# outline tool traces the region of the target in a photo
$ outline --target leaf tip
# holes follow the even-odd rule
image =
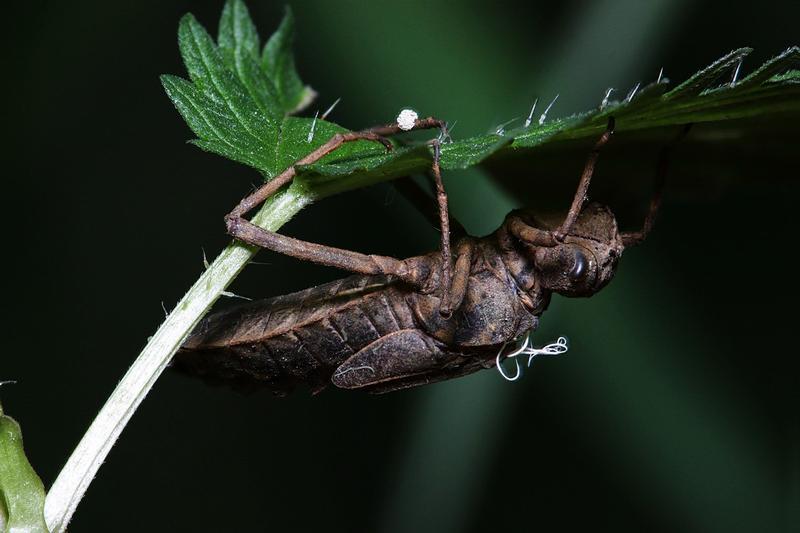
[[[184,80],[177,76],[169,74],[163,74],[159,76],[159,80],[166,93],[172,98],[177,84]]]
[[[266,46],[270,46],[270,42],[273,42],[272,46],[278,48],[290,48],[293,43],[294,37],[294,25],[295,21],[293,11],[289,5],[286,5],[284,9],[284,15],[278,27],[270,38]]]
[[[159,80],[166,93],[171,96],[171,92],[174,84],[173,78],[175,76],[167,74],[163,74],[159,76]]]
[[[189,12],[183,15],[179,20],[179,28],[188,28],[195,24],[199,24],[193,14]]]
[[[284,16],[282,22],[282,23],[293,24],[294,22],[294,16],[293,11],[290,5],[286,4],[284,8]]]

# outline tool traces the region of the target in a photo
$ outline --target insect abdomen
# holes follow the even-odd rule
[[[336,368],[349,357],[384,335],[414,326],[411,312],[405,300],[405,292],[383,277],[355,276],[332,283],[290,295],[236,307],[210,316],[199,325],[176,356],[175,366],[184,371],[202,376],[208,381],[225,383],[244,390],[266,387],[279,394],[289,393],[298,383],[306,383],[315,392],[325,387]]]

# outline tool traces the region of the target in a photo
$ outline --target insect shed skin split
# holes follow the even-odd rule
[[[610,282],[625,247],[642,241],[650,230],[659,206],[666,164],[659,164],[654,195],[643,228],[633,233],[620,232],[610,208],[585,200],[599,153],[612,136],[615,125],[613,117],[589,154],[565,218],[545,218],[523,208],[510,212],[496,232],[483,238],[468,237],[454,221],[457,238],[452,244],[447,199],[441,180],[439,140],[430,141],[433,153],[431,170],[436,184],[436,201],[442,234],[441,250],[406,259],[369,255],[298,240],[259,228],[242,217],[294,177],[296,165],[313,163],[349,141],[369,140],[392,146],[385,137],[406,131],[398,122],[357,132],[338,134],[245,199],[225,217],[229,234],[242,241],[295,257],[357,273],[350,277],[292,294],[246,303],[207,316],[194,330],[176,356],[173,367],[215,383],[223,383],[244,391],[265,388],[284,396],[301,384],[316,394],[328,386],[382,393],[450,379],[497,366],[506,356],[503,347],[535,330],[554,293],[569,297],[590,297]],[[566,340],[537,350],[527,343],[511,355],[536,355],[566,351]],[[442,120],[416,118],[411,129],[447,128]]]
[[[495,360],[495,365],[499,374],[507,381],[512,382],[517,381],[522,375],[522,369],[518,360],[518,356],[523,355],[529,356],[527,364],[529,368],[535,357],[542,355],[560,355],[565,353],[569,350],[567,337],[559,337],[557,341],[538,349],[532,346],[529,332],[524,337],[518,348],[512,352],[507,354],[503,353],[507,345],[504,345],[498,353]],[[509,376],[503,368],[502,359],[513,359],[515,366],[515,372],[514,376]]]

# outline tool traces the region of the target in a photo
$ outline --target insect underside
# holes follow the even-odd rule
[[[613,118],[589,156],[569,211],[562,221],[542,219],[527,210],[512,211],[497,231],[483,238],[468,237],[456,221],[450,219],[439,167],[439,140],[430,141],[433,153],[432,174],[437,192],[438,213],[434,216],[442,229],[441,251],[402,260],[358,253],[293,239],[255,226],[242,217],[295,177],[295,165],[243,200],[226,218],[229,233],[239,240],[303,259],[358,273],[353,276],[296,293],[244,304],[208,316],[198,325],[176,356],[175,366],[182,371],[245,390],[265,387],[283,396],[300,384],[317,393],[329,385],[381,393],[458,377],[499,364],[504,346],[536,328],[553,292],[568,296],[590,296],[611,281],[624,248],[642,241],[649,232],[659,205],[666,165],[659,165],[655,193],[642,229],[631,233],[619,232],[613,213],[605,206],[584,201],[600,148],[610,139],[614,127]],[[295,164],[310,164],[348,142],[367,139],[393,146],[385,137],[409,129],[396,123],[363,131],[338,135]],[[412,129],[441,128],[446,136],[443,121],[416,118]]]

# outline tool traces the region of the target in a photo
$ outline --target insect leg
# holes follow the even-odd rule
[[[659,155],[658,165],[655,178],[654,191],[650,201],[650,205],[641,229],[634,232],[622,232],[620,235],[625,247],[633,246],[638,244],[645,240],[652,228],[660,206],[668,168],[669,160],[671,153],[680,140],[684,138],[691,128],[692,124],[686,124],[680,131],[667,145],[663,147]]]
[[[311,164],[339,148],[343,144],[360,140],[370,140],[382,143],[389,151],[393,148],[386,136],[404,131],[395,123],[358,132],[342,133],[337,134],[320,147],[301,159],[253,193],[243,199],[225,218],[228,233],[238,240],[301,259],[364,274],[387,274],[394,275],[414,285],[421,286],[426,276],[418,269],[401,260],[389,257],[363,254],[291,238],[256,226],[243,217],[251,210],[263,202],[278,190],[293,180],[297,172],[297,166]],[[444,128],[444,122],[430,117],[416,120],[413,129]]]
[[[557,245],[558,241],[554,234],[554,232],[537,228],[531,225],[518,215],[512,213],[508,218],[508,229],[515,237],[521,241],[538,246],[552,247]],[[511,247],[508,243],[506,246]]]
[[[452,314],[453,310],[459,307],[466,291],[471,262],[472,241],[467,239],[468,235],[465,228],[454,218],[449,213],[446,206],[446,195],[443,203],[437,194],[438,211],[433,212],[429,197],[411,177],[399,179],[394,183],[395,187],[401,194],[418,207],[428,220],[435,224],[441,224],[443,217],[449,218],[450,234],[448,241],[458,241],[455,255],[456,259],[449,286],[449,296],[443,295],[439,312],[446,317]],[[443,262],[446,257],[443,251]],[[441,238],[445,238],[444,231]],[[442,185],[441,190],[445,191]],[[441,179],[437,180],[441,184]]]
[[[471,271],[471,266],[473,243],[471,239],[465,238],[458,242],[456,249],[456,260],[450,287],[449,295],[446,300],[443,294],[440,306],[440,312],[444,317],[448,317],[452,314],[454,310],[460,307],[466,292]]]
[[[438,140],[434,140],[432,144],[434,152],[432,170],[436,191],[441,231],[441,255],[442,287],[440,313],[444,316],[448,316],[452,313],[449,307],[452,278],[452,257],[450,247],[450,229],[449,224],[448,201],[447,195],[444,188],[440,168],[440,144]]]
[[[379,142],[385,146],[388,151],[392,150],[393,146],[383,135],[368,130],[361,132],[337,133],[321,146],[296,162],[274,178],[246,197],[225,217],[226,222],[240,218],[262,203],[279,189],[293,180],[297,173],[296,169],[297,165],[311,164],[339,148],[343,144],[360,140],[370,140]]]
[[[601,149],[609,140],[614,131],[615,125],[615,121],[613,117],[609,117],[607,128],[598,140],[590,153],[581,176],[578,187],[567,215],[563,223],[553,234],[557,241],[561,241],[569,232],[572,226],[580,213],[585,200],[597,160]]]

